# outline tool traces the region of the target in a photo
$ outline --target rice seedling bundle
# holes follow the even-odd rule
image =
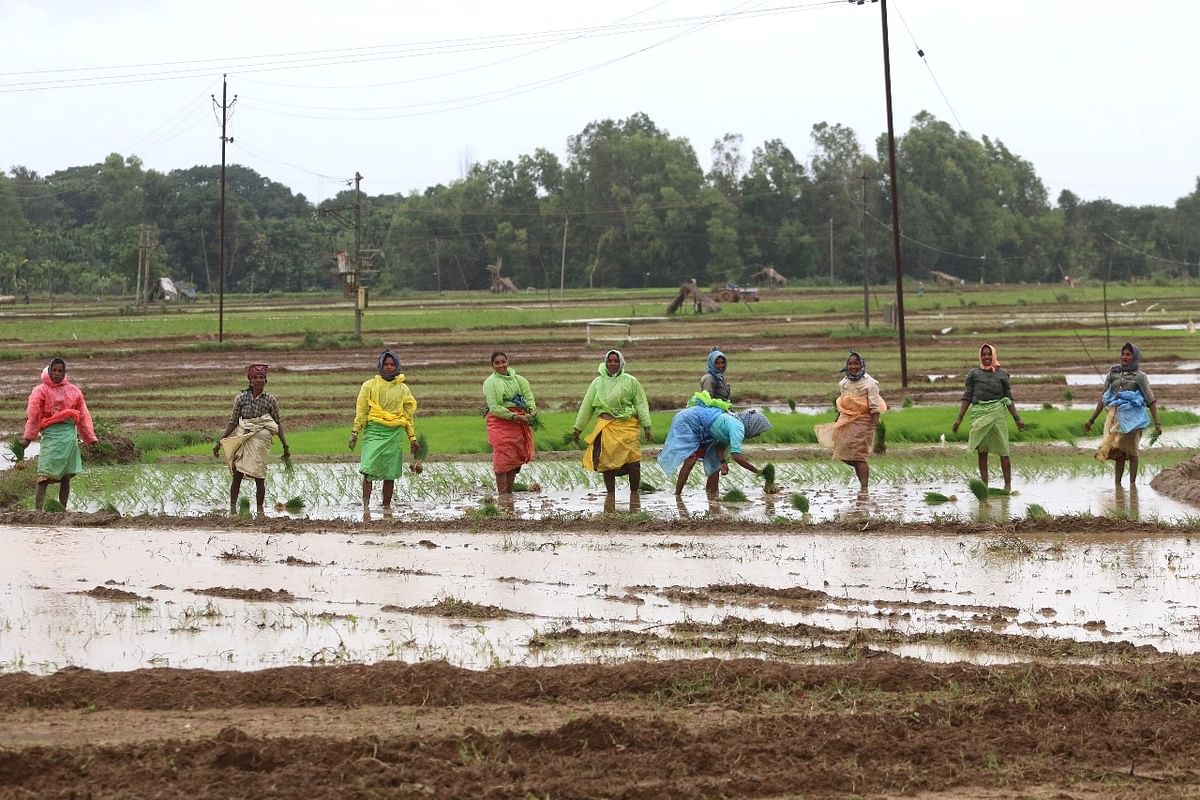
[[[747,498],[744,492],[737,488],[733,488],[725,493],[722,498],[726,502],[746,502]]]
[[[802,513],[809,513],[810,503],[809,499],[805,494],[793,493],[791,496],[791,501],[792,507],[798,510]]]

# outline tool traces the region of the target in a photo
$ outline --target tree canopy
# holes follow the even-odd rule
[[[378,289],[481,289],[491,283],[487,265],[496,264],[521,287],[674,285],[694,278],[701,283],[740,281],[767,265],[796,280],[858,282],[865,267],[876,280],[892,272],[886,138],[878,137],[874,156],[864,151],[854,130],[835,122],[813,125],[804,160],[780,138],[748,147],[740,134],[729,132],[710,146],[707,170],[691,144],[639,113],[625,119],[593,121],[566,142],[565,161],[543,147],[513,160],[471,164],[462,179],[408,193],[363,196],[361,245],[376,250],[370,281]],[[1200,186],[1170,207],[1125,207],[1103,198],[1086,202],[1064,189],[1053,206],[1034,165],[991,136],[974,137],[923,111],[897,141],[904,269],[914,279],[941,270],[971,281],[1056,281],[1065,276],[1121,279],[1200,273]],[[0,177],[0,294],[47,287],[87,294],[128,292],[135,283],[144,231],[152,231],[151,270],[211,291],[217,282],[219,167],[205,164],[164,173],[145,168],[137,156],[113,153],[98,164],[68,167],[44,176],[17,164]],[[353,249],[353,231],[299,194],[245,166],[231,165],[226,176],[226,287],[236,291],[302,291],[332,287],[333,251]],[[346,190],[321,206],[344,209],[356,199]]]

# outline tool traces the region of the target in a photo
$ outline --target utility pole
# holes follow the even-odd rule
[[[869,329],[870,324],[869,301],[869,279],[867,233],[868,229],[867,196],[867,187],[869,178],[864,167],[862,177],[862,217],[861,221],[862,231],[862,248],[863,291],[864,313],[864,328]]]
[[[834,221],[832,217],[829,220],[829,230],[830,282],[831,288],[834,284],[834,232],[833,225]]]
[[[219,308],[218,341],[223,342],[224,281],[226,269],[226,220],[225,205],[226,183],[226,144],[234,142],[233,138],[227,136],[227,126],[230,112],[237,99],[236,94],[231,104],[227,98],[227,75],[223,75],[222,99],[219,107],[221,111],[221,155],[220,178],[219,223],[219,256],[218,260]],[[212,97],[215,105],[216,98]]]
[[[569,215],[565,215],[564,220],[564,229],[560,265],[560,300],[562,300],[564,295],[565,277],[565,260],[567,240],[567,234],[569,226]]]
[[[355,309],[355,337],[361,339],[361,320],[368,303],[367,289],[363,284],[363,279],[369,271],[363,268],[364,255],[369,260],[382,253],[378,250],[364,250],[361,246],[361,213],[362,209],[361,192],[361,183],[363,176],[356,171],[354,178],[355,198],[352,205],[338,208],[321,208],[318,212],[320,216],[331,216],[354,230],[354,251],[347,260],[338,259],[338,265],[335,270],[343,285],[344,294],[354,299]],[[343,212],[353,212],[353,216],[346,216]],[[438,273],[440,291],[440,267]]]
[[[901,382],[902,388],[908,388],[907,360],[903,296],[903,278],[897,171],[890,69],[890,54],[886,0],[880,0],[881,10],[885,89],[887,117],[888,144],[893,245],[895,266],[896,296],[896,319],[899,343]]]

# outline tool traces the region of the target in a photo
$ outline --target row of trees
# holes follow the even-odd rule
[[[811,155],[803,161],[780,139],[747,149],[740,135],[729,134],[713,145],[707,173],[688,140],[672,136],[641,113],[627,119],[594,121],[568,141],[565,163],[544,148],[513,161],[474,163],[462,179],[407,195],[364,196],[362,245],[383,251],[371,282],[381,289],[483,288],[490,283],[486,265],[499,262],[519,286],[634,286],[741,280],[766,264],[795,279],[860,283],[865,263],[874,282],[891,274],[890,215],[884,136],[869,155],[849,127],[819,123],[811,132]],[[905,273],[920,280],[936,269],[973,281],[1057,281],[1063,278],[1177,276],[1200,273],[1200,187],[1170,207],[1125,207],[1104,199],[1086,202],[1064,190],[1052,206],[1033,166],[987,135],[978,140],[923,112],[897,142]],[[148,257],[154,272],[213,289],[217,282],[219,169],[204,165],[165,174],[145,168],[137,158],[112,154],[103,162],[42,176],[19,166],[0,176],[0,294],[48,287],[88,294],[129,292],[136,278],[140,227],[152,226],[156,243]],[[283,185],[236,164],[227,169],[227,288],[239,291],[301,291],[332,286],[332,253],[352,246],[353,232]],[[356,200],[348,190],[324,205],[344,208]]]

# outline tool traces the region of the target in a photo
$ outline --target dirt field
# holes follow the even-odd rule
[[[751,660],[644,663],[466,671],[438,663],[286,669],[230,674],[168,670],[113,674],[69,670],[50,677],[0,676],[0,798],[373,798],[377,797],[534,798],[846,797],[1037,798],[1193,797],[1200,791],[1197,690],[1200,668],[1192,661],[1168,661],[1132,669],[1022,666],[999,668],[932,665],[861,653],[858,662],[842,666],[797,666]]]

